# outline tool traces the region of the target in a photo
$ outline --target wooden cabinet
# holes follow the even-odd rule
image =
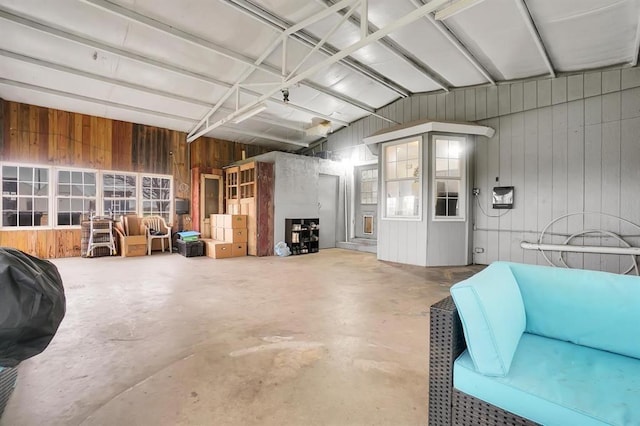
[[[291,255],[314,253],[319,251],[319,218],[303,219],[293,219],[287,218],[285,221],[285,241],[291,251]]]
[[[225,169],[226,179],[225,187],[226,201],[226,214],[238,214],[247,216],[247,254],[255,256],[273,256],[274,237],[273,214],[274,172],[274,167],[273,163],[250,162],[237,166],[233,166]]]

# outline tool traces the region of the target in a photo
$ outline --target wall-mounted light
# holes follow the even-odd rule
[[[267,109],[267,105],[265,103],[261,103],[248,110],[231,120],[231,122],[237,124],[242,122],[254,116]]]
[[[435,13],[435,19],[441,21],[445,20],[484,1],[485,0],[459,0],[440,10]]]

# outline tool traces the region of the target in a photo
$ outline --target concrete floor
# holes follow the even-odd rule
[[[429,306],[448,294],[449,285],[473,274],[479,267],[421,268],[379,262],[369,253],[332,249],[315,254],[284,258],[242,258],[217,260],[160,253],[140,258],[56,259],[67,290],[67,315],[54,341],[44,353],[21,364],[17,387],[1,421],[1,426],[84,425],[426,425]]]

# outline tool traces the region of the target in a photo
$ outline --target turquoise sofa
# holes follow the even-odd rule
[[[495,409],[514,417],[504,424],[582,425],[640,425],[640,278],[585,270],[565,269],[501,262],[496,262],[472,277],[453,286],[450,293],[455,304],[450,311],[457,311],[464,335],[461,353],[450,347],[446,353],[435,340],[442,340],[443,331],[433,330],[439,314],[432,309],[432,370],[435,377],[430,380],[431,391],[442,394],[438,382],[452,374],[451,391],[448,396],[430,396],[430,424],[495,424]],[[460,408],[465,397],[491,408]],[[455,317],[445,338],[456,340]],[[448,355],[454,361],[450,372],[442,368]],[[466,410],[462,415],[455,410]],[[448,415],[441,411],[451,409]]]

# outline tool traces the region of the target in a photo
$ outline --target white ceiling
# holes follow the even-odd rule
[[[0,98],[189,132],[278,37],[283,29],[325,10],[338,0],[0,0]],[[285,104],[279,91],[270,98],[265,111],[239,124],[225,124],[206,133],[210,136],[294,151],[320,137],[304,134],[314,118],[330,119],[332,131],[354,121],[403,96],[418,93],[629,63],[635,64],[638,55],[640,0],[485,0],[443,21],[435,21],[432,13],[413,21],[290,87],[290,102]],[[343,17],[338,11],[292,35],[287,41],[287,68],[290,72]],[[368,0],[369,33],[381,29],[422,6],[427,0]],[[324,61],[331,54],[360,40],[360,8],[328,38],[328,45],[311,55],[301,70]],[[282,53],[279,45],[244,83],[261,83],[279,81]],[[255,85],[241,89],[240,107],[247,105],[274,86]],[[237,98],[233,94],[210,119],[211,124],[234,112]]]

